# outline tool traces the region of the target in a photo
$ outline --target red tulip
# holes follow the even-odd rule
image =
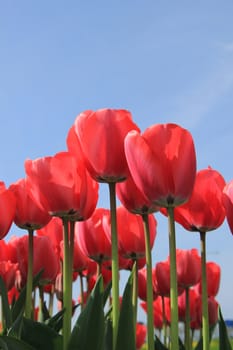
[[[178,286],[185,288],[196,285],[200,280],[201,278],[201,258],[198,253],[198,249],[184,250],[178,249],[176,250],[177,272],[177,276]]]
[[[8,245],[4,240],[0,240],[0,261],[4,261],[11,260],[10,257],[9,252]]]
[[[151,213],[155,212],[159,210],[159,208],[149,201],[149,200],[139,189],[136,185],[131,175],[132,174],[129,174],[126,180],[122,182],[117,183],[116,188],[116,192],[119,199],[124,207],[131,212],[135,214],[140,214]]]
[[[62,221],[57,217],[52,217],[52,218],[48,224],[39,230],[35,231],[38,236],[47,236],[51,241],[55,251],[56,251],[57,255],[60,256],[60,244],[63,239],[63,228]]]
[[[124,150],[124,139],[127,133],[131,130],[139,130],[135,123],[133,121],[129,111],[117,109],[102,109],[95,111],[86,111],[77,116],[74,124],[80,143],[83,155],[88,169],[93,178],[100,182],[118,182],[126,179],[128,172],[128,168]]]
[[[96,207],[98,196],[98,184],[90,178],[83,163],[77,161],[75,157],[68,152],[61,152],[52,157],[46,157],[33,160],[26,160],[25,165],[26,172],[35,185],[38,191],[41,191],[48,204],[50,214],[54,216],[65,217],[69,216],[73,220],[84,220],[90,217]]]
[[[90,258],[97,262],[101,262],[104,260],[111,260],[111,243],[104,230],[103,225],[103,220],[104,216],[109,214],[109,210],[102,208],[97,208],[89,219],[82,222],[78,222],[75,227],[75,233],[80,245],[81,250]]]
[[[142,300],[146,301],[147,299],[147,268],[145,267],[138,271],[138,297]],[[155,299],[157,296],[154,292],[153,298]],[[152,269],[152,274],[154,274],[154,269]]]
[[[196,321],[197,313],[197,308],[201,307],[200,306],[199,295],[196,291],[195,289],[189,288],[189,299],[190,317],[190,321],[194,322]],[[179,295],[178,300],[178,305],[179,319],[181,322],[185,322],[186,312],[186,306],[187,308],[186,301],[186,292],[184,291],[183,293]]]
[[[206,232],[213,230],[217,228],[223,223],[225,216],[225,210],[222,201],[222,192],[225,185],[225,182],[221,174],[214,170],[210,168],[199,171],[197,174],[194,187],[192,195],[188,202],[181,206],[175,209],[175,220],[181,224],[184,228],[190,231]]]
[[[18,269],[18,265],[17,263],[15,264],[9,261],[9,260],[7,261],[0,261],[0,275],[2,278],[4,283],[7,290],[8,291],[14,286],[15,282],[16,272]]]
[[[126,209],[122,206],[117,208],[117,219],[118,231],[119,253],[124,258],[138,259],[137,258],[145,257],[145,237],[143,224],[142,217],[131,213]],[[150,236],[150,245],[151,249],[152,249],[156,235],[156,229],[157,223],[155,218],[151,213],[148,218],[149,222]],[[110,238],[110,223],[109,223],[107,232]]]
[[[69,130],[66,141],[68,150],[70,153],[74,155],[78,162],[83,162],[84,160],[84,156],[83,156],[81,147],[79,139],[77,134],[75,130],[75,125],[73,125]]]
[[[154,323],[154,327],[157,329],[162,329],[163,325],[163,318],[165,319],[165,323],[170,324],[171,319],[170,304],[170,299],[165,297],[158,296],[153,302],[153,311]],[[140,303],[140,304],[144,311],[147,312],[147,303],[145,302]],[[164,316],[163,313],[163,301],[164,303]],[[163,300],[164,298],[164,302]]]
[[[218,314],[219,304],[216,299],[212,296],[208,298],[208,304],[209,320],[209,324],[211,325],[215,325],[218,321]]]
[[[207,292],[208,296],[216,296],[218,293],[220,285],[221,269],[219,265],[217,263],[213,262],[208,262],[206,263],[207,283]],[[200,294],[202,293],[202,289],[201,282],[195,286],[195,287]]]
[[[120,257],[122,256],[119,256],[119,264],[121,269],[126,270],[132,270],[135,263],[135,259],[125,259]],[[142,258],[137,258],[137,269],[139,270],[143,268],[146,264],[146,258],[144,257]],[[125,261],[125,265],[124,263]]]
[[[47,225],[51,218],[48,212],[47,207],[44,207],[34,194],[34,190],[32,182],[28,179],[23,178],[14,183],[10,185],[9,189],[14,193],[16,200],[16,211],[14,221],[17,226],[23,229],[37,229],[41,228],[46,225]]]
[[[150,127],[141,135],[136,131],[129,132],[125,139],[125,150],[129,168],[132,176],[137,186],[141,192],[145,194],[149,201],[159,206],[166,207],[169,205],[176,206],[186,202],[190,196],[193,188],[196,170],[196,159],[193,141],[191,134],[186,130],[175,124],[158,124]]]
[[[101,274],[103,278],[103,283],[105,288],[111,281],[112,277],[112,271],[108,269],[107,269],[103,266],[101,269]],[[95,285],[98,278],[97,274],[93,275],[88,279],[88,289],[89,293],[91,292]]]
[[[84,270],[88,267],[88,257],[84,254],[80,248],[80,244],[76,236],[74,239],[73,264],[73,270],[79,272],[83,271]],[[64,251],[64,245],[63,241],[61,241],[60,248],[60,254],[62,261],[64,257],[64,255],[63,257]]]
[[[140,350],[142,346],[145,342],[146,340],[147,328],[144,324],[140,323],[137,323],[136,326],[136,350]]]
[[[154,270],[153,271],[153,286],[154,292],[156,295],[163,296],[167,296],[167,298],[170,294],[170,264],[169,260],[165,260],[167,261],[159,262],[157,263]]]
[[[233,180],[230,181],[230,182],[226,184],[223,190],[223,202],[226,212],[226,216],[228,224],[232,234],[233,234]]]
[[[13,222],[13,221],[15,214],[16,203],[15,202],[15,198],[11,191],[8,189],[6,189],[4,182],[0,181],[0,213],[1,217],[0,224],[0,239],[4,238],[8,232]]]
[[[8,295],[8,299],[9,305],[12,305],[18,298],[20,294],[18,290],[14,285],[8,292],[7,295]]]
[[[208,297],[208,314],[209,324],[210,326],[214,326],[217,323],[218,319],[218,311],[219,305],[215,298],[212,296],[210,297]],[[196,319],[196,320],[193,325],[193,323],[191,323],[191,327],[194,328],[200,329],[202,325],[202,308],[201,295],[199,295],[197,299]]]
[[[34,236],[33,239],[34,250],[33,261],[33,276],[37,275],[43,268],[43,272],[41,278],[42,281],[49,282],[54,281],[59,270],[59,263],[58,258],[54,250],[51,242],[48,237],[44,236]],[[28,256],[28,235],[25,235],[21,237],[12,237],[8,244],[11,251],[12,261],[18,262],[19,268],[21,274],[22,282],[22,286],[26,281],[27,276]]]
[[[82,276],[84,276],[88,279],[92,276],[96,274],[97,270],[97,266],[98,266],[96,262],[94,260],[88,259],[87,269],[86,267],[86,269],[82,271]]]

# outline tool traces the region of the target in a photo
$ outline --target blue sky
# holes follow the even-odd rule
[[[77,115],[85,109],[112,108],[126,108],[132,112],[134,120],[142,130],[155,123],[175,122],[186,128],[192,133],[196,148],[199,169],[211,166],[222,174],[227,182],[233,178],[232,153],[233,121],[233,26],[232,18],[233,2],[229,0],[222,2],[212,0],[200,1],[114,1],[23,1],[1,1],[0,8],[0,115],[1,127],[0,150],[0,177],[7,185],[24,176],[24,159],[51,155],[66,148],[67,133]],[[226,223],[215,232],[210,232],[207,237],[208,259],[219,263],[222,269],[222,284],[217,298],[221,305],[225,318],[233,318],[233,278],[231,269],[233,238]],[[165,219],[156,216],[159,222],[157,237],[153,251],[154,262],[165,259],[168,254],[168,243]],[[177,225],[177,247],[184,249],[195,247],[199,248],[199,238],[197,234],[186,232]],[[107,187],[101,187],[100,206],[108,206]],[[10,233],[18,233],[18,229],[13,226]]]

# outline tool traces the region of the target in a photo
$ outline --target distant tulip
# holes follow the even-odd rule
[[[171,319],[170,310],[170,299],[165,297],[164,300],[164,316],[163,313],[163,297],[158,296],[153,302],[153,309],[154,325],[155,329],[157,329],[161,330],[165,321],[166,324],[170,324]],[[146,313],[147,311],[147,303],[145,302],[141,302],[140,305],[143,309]]]
[[[54,281],[59,270],[59,263],[58,258],[53,249],[51,242],[48,237],[42,236],[34,236],[33,239],[34,244],[33,267],[33,276],[37,275],[41,271],[43,270],[41,280],[47,283],[48,282]],[[10,247],[12,256],[15,256],[14,260],[15,259],[19,265],[19,269],[21,273],[23,285],[26,282],[28,265],[28,234],[20,237],[12,237],[9,242]]]
[[[145,342],[146,338],[147,328],[144,324],[140,323],[137,323],[136,326],[136,350],[140,350],[142,346]]]
[[[126,180],[122,182],[117,183],[116,188],[116,192],[119,199],[124,207],[131,212],[135,214],[140,214],[151,213],[155,212],[159,210],[159,207],[150,202],[148,198],[139,189],[136,185],[133,179],[131,174],[129,174]]]
[[[118,238],[119,242],[119,253],[122,257],[127,258],[136,259],[141,257],[145,257],[145,237],[143,224],[142,217],[131,213],[121,205],[117,209]],[[156,236],[156,232],[157,222],[154,216],[151,214],[148,218],[149,222],[150,238],[150,245],[151,249],[152,249]],[[110,230],[108,228],[107,233],[110,237]],[[110,222],[108,227],[110,227]]]
[[[4,238],[8,232],[13,222],[14,217],[15,215],[16,203],[15,198],[11,191],[5,187],[5,186],[4,182],[0,181],[0,232],[0,239]]]
[[[42,228],[36,231],[36,234],[39,236],[47,236],[51,241],[54,248],[58,255],[59,257],[60,255],[60,244],[63,239],[63,228],[62,221],[57,217],[52,217],[52,218],[48,224]]]
[[[216,296],[218,293],[220,285],[221,271],[220,265],[214,262],[208,262],[206,263],[207,281],[207,291],[208,297],[212,296]],[[202,293],[202,289],[201,282],[195,286],[195,287],[200,294]]]
[[[11,260],[10,255],[9,249],[8,247],[8,243],[5,242],[5,240],[0,240],[0,261],[4,261]]]
[[[8,299],[9,305],[12,305],[18,298],[20,294],[18,290],[14,285],[8,292],[7,295],[8,295]]]
[[[78,237],[75,237],[74,242],[73,261],[73,271],[80,272],[81,272],[87,268],[88,266],[88,262],[89,258],[84,254],[80,248],[80,244],[77,238]],[[64,245],[63,241],[61,241],[60,246],[61,247],[60,252],[61,252],[60,255],[62,261],[64,257]]]
[[[196,313],[197,307],[201,307],[198,299],[199,297],[199,295],[195,289],[189,288],[189,299],[190,317],[190,321],[194,322],[196,319]],[[185,322],[185,318],[187,309],[186,296],[186,292],[184,291],[183,293],[179,295],[178,300],[179,319],[181,322]]]
[[[97,208],[89,219],[82,222],[77,222],[75,229],[75,234],[80,245],[81,250],[85,254],[90,258],[97,262],[101,262],[104,260],[111,260],[111,241],[107,236],[104,229],[103,224],[103,220],[106,215],[110,216],[109,215],[109,210],[102,208]]]
[[[103,266],[101,269],[101,274],[103,278],[103,283],[105,288],[109,283],[110,283],[112,278],[112,274],[111,270],[107,269]],[[88,289],[89,293],[91,292],[95,285],[98,278],[98,275],[96,274],[94,275],[92,275],[88,280]]]
[[[18,270],[18,265],[17,263],[15,264],[8,260],[9,261],[2,261],[1,259],[0,264],[0,275],[2,278],[4,282],[5,286],[8,292],[14,286],[15,282],[16,271]]]
[[[167,261],[158,262],[155,267],[153,271],[153,287],[155,295],[163,296],[167,296],[167,298],[170,294],[170,264],[169,260],[165,260]]]
[[[226,216],[228,224],[232,234],[233,234],[233,180],[232,180],[226,184],[223,190],[223,202],[226,212]]]
[[[218,319],[218,311],[219,305],[216,299],[212,296],[208,297],[208,316],[209,324],[210,326],[214,326],[217,323]],[[196,318],[195,327],[199,329],[202,327],[202,314],[201,309],[202,311],[201,302],[201,296],[200,294],[197,300]]]
[[[198,253],[197,249],[185,250],[178,249],[176,250],[177,270],[177,276],[178,286],[185,288],[196,285],[200,280],[201,278],[201,258]]]
[[[141,300],[146,301],[147,299],[147,271],[146,266],[138,271],[138,296]],[[156,293],[154,293],[153,298],[154,300],[157,296]],[[152,274],[154,274],[154,269],[152,269]]]

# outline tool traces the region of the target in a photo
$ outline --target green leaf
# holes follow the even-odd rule
[[[219,322],[218,320],[219,326],[219,349],[229,350],[233,350],[232,349],[229,339],[228,335],[227,328],[222,315],[221,309],[219,306]]]
[[[103,296],[103,304],[105,305],[110,294],[110,293],[112,286],[112,282],[109,282],[104,291]]]
[[[158,350],[168,350],[168,349],[160,340],[156,334],[155,337],[155,349]]]
[[[23,320],[23,324],[21,338],[27,343],[34,347],[38,350],[61,350],[62,348],[62,336],[61,336],[50,327],[44,324],[37,322],[24,318]]]
[[[63,322],[63,318],[65,310],[66,309],[63,309],[57,313],[52,317],[50,319],[46,320],[45,324],[46,324],[57,332],[59,332],[62,328]]]
[[[197,344],[195,348],[195,350],[203,350],[203,337],[201,336],[198,343]],[[215,325],[211,325],[213,326],[210,326],[209,331],[209,342],[211,342],[211,341],[215,327]]]
[[[103,297],[103,285],[102,276],[100,276],[91,294],[88,299],[87,303],[77,320],[71,335],[70,340],[68,346],[68,350],[102,350],[103,348],[105,326],[104,323]]]
[[[23,318],[24,309],[22,309],[17,318],[16,318],[12,324],[12,325],[8,331],[8,335],[10,335],[14,337],[20,338],[22,326],[22,322]]]
[[[106,323],[105,329],[104,344],[104,350],[112,350],[113,343],[112,330],[112,320],[109,318],[107,318]]]
[[[3,350],[37,350],[37,349],[26,343],[18,339],[12,337],[6,336],[1,336],[0,339],[0,349]]]
[[[9,305],[7,292],[4,281],[3,280],[1,276],[0,277],[0,292],[2,300],[3,315],[5,323],[6,330],[7,328],[8,330],[11,326],[12,324],[12,318],[10,309]]]
[[[26,293],[26,285],[21,291],[19,296],[14,304],[12,308],[12,318],[13,322],[17,319],[18,319],[19,314],[23,314],[21,313],[24,312],[25,307]],[[34,277],[33,282],[33,287],[34,289],[38,285],[41,278],[41,276],[43,272],[43,270],[42,270]]]
[[[179,350],[185,350],[185,347],[181,339],[179,337]]]
[[[124,291],[121,306],[118,328],[117,340],[116,345],[116,350],[120,350],[124,349],[131,350],[135,350],[136,346],[135,341],[135,330],[134,311],[132,302],[133,284],[133,270],[130,275]]]

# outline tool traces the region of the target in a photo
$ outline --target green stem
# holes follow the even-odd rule
[[[63,350],[66,350],[71,332],[72,305],[72,271],[71,258],[70,243],[69,224],[69,220],[65,217],[63,220],[63,232],[64,252],[63,257],[64,255],[63,264],[63,306],[65,310],[63,321]]]
[[[53,285],[49,294],[49,314],[51,318],[53,316],[53,312],[54,296],[54,285]]]
[[[176,239],[175,232],[174,211],[174,207],[168,205],[167,211],[168,215],[169,237],[169,242],[170,264],[170,292],[171,314],[171,350],[179,350],[179,343],[178,320],[178,299],[177,282],[176,259]]]
[[[102,265],[102,261],[101,260],[97,262],[97,267],[96,278],[97,276],[96,280],[98,280],[99,276],[101,275]]]
[[[134,261],[133,270],[134,274],[133,275],[133,292],[132,301],[134,312],[134,316],[135,326],[136,328],[137,318],[137,311],[138,293],[138,262],[136,258]]]
[[[113,321],[112,319],[113,325],[113,350],[115,350],[116,346],[118,328],[119,314],[119,272],[118,249],[118,242],[117,231],[116,208],[116,183],[109,183],[110,206],[111,228],[111,232],[112,254],[112,303]]]
[[[208,306],[208,302],[207,285],[206,264],[206,232],[200,232],[201,253],[201,258],[202,278],[201,282],[202,284],[202,324],[203,344],[203,350],[209,350],[209,327]]]
[[[167,324],[165,312],[165,303],[164,296],[161,296],[162,304],[162,315],[163,323],[162,327],[163,331],[163,342],[166,347],[167,343]]]
[[[144,227],[145,239],[146,253],[146,257],[147,279],[147,287],[146,285],[147,291],[147,349],[149,350],[153,350],[154,348],[154,332],[153,311],[153,295],[152,274],[152,259],[151,255],[150,238],[150,236],[148,214],[146,213],[147,214],[142,214],[143,223]]]
[[[191,350],[191,345],[190,328],[190,304],[189,291],[189,287],[186,287],[185,290],[185,299],[186,303],[185,314],[185,349],[187,350]]]
[[[83,276],[81,272],[79,276],[80,278],[80,290],[81,306],[81,310],[83,310],[84,306],[84,291],[83,280]]]
[[[32,300],[33,280],[33,232],[34,234],[33,229],[28,229],[28,263],[27,276],[26,295],[25,313],[25,317],[31,319],[32,317]]]
[[[43,287],[41,286],[39,286],[39,310],[38,321],[43,323],[44,319],[43,314],[44,298],[44,296]]]

